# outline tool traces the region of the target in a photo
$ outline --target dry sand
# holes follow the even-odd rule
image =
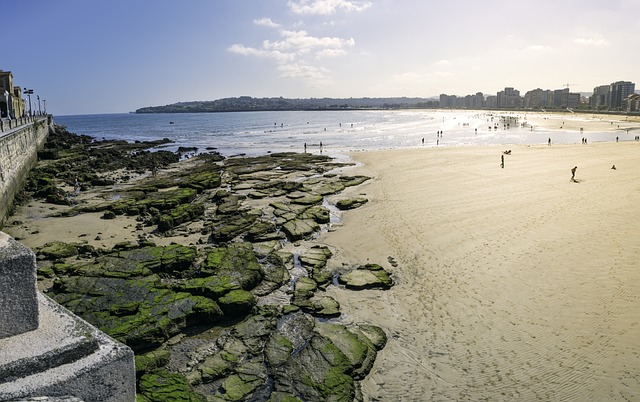
[[[340,301],[345,321],[368,322],[384,327],[390,339],[362,386],[367,400],[394,401],[494,400],[621,401],[640,400],[640,141],[579,145],[509,146],[513,153],[505,156],[505,167],[500,169],[500,157],[504,147],[431,148],[354,153],[354,159],[365,164],[356,171],[375,179],[351,191],[366,194],[371,202],[345,215],[343,227],[320,239],[337,250],[336,260],[377,262],[393,272],[397,285],[390,290],[354,292],[331,288],[330,293]],[[576,182],[571,182],[571,167],[577,166]],[[399,263],[395,268],[386,261],[389,255]]]

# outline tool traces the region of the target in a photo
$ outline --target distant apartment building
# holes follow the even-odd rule
[[[439,107],[442,108],[454,108],[454,106],[456,102],[457,97],[454,95],[440,94],[439,99]]]
[[[632,93],[625,99],[623,109],[624,110],[628,112],[636,112],[640,111],[640,94]]]
[[[527,109],[563,109],[567,108],[572,109],[576,108],[580,105],[581,97],[580,93],[570,93],[568,88],[556,90],[544,90],[537,88],[526,93],[523,99],[523,107]]]
[[[600,86],[594,87],[593,94],[590,99],[590,108],[594,110],[603,109],[609,107],[609,93],[610,85],[604,85]]]
[[[619,81],[607,85],[603,85],[595,87],[589,103],[590,108],[596,110],[627,110],[628,106],[626,101],[629,97],[631,95],[635,93],[635,84],[628,81]]]
[[[465,107],[469,109],[482,109],[484,106],[484,96],[482,92],[478,92],[474,95],[467,95],[465,98]]]
[[[635,92],[635,84],[631,82],[624,81],[613,82],[610,86],[609,107],[610,110],[621,110],[623,106],[623,102],[627,97]]]
[[[478,92],[474,95],[467,95],[463,97],[459,97],[455,95],[440,94],[439,101],[439,108],[476,109],[481,109],[485,107],[484,103],[484,96],[482,92]]]
[[[523,107],[527,109],[542,109],[550,107],[551,103],[550,99],[552,99],[551,94],[549,90],[544,90],[537,88],[538,89],[531,90],[526,93],[523,99]]]
[[[522,106],[522,103],[519,91],[511,87],[506,87],[504,90],[497,93],[497,108],[517,108]]]
[[[483,92],[478,92],[474,95],[461,96],[440,94],[440,108],[473,109],[514,109],[518,108],[533,109],[582,109],[632,111],[640,111],[637,105],[638,97],[629,97],[635,94],[635,84],[628,81],[619,81],[608,85],[596,86],[591,98],[583,97],[581,93],[571,93],[568,88],[552,90],[537,88],[529,91],[521,98],[520,92],[512,87],[507,87],[493,96],[484,96]]]

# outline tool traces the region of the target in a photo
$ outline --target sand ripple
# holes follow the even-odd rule
[[[326,241],[341,251],[337,259],[369,258],[381,263],[390,254],[400,263],[393,269],[398,284],[388,292],[335,293],[349,319],[373,322],[387,329],[390,339],[364,385],[367,400],[439,401],[450,400],[550,400],[577,401],[592,400],[623,401],[640,399],[640,184],[640,143],[587,146],[517,147],[507,159],[505,169],[498,168],[500,152],[494,148],[369,152],[357,156],[365,163],[365,172],[377,178],[364,188],[373,202],[345,217],[344,229],[327,235]],[[571,166],[578,165],[578,183],[569,182]],[[609,169],[614,162],[618,170]]]

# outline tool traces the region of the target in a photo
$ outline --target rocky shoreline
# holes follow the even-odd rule
[[[197,149],[181,149],[174,153],[157,149],[169,140],[139,143],[95,140],[67,132],[63,127],[55,126],[19,200],[23,204],[3,230],[22,241],[37,233],[25,208],[34,202],[45,202],[51,212],[40,218],[53,223],[79,216],[95,217],[90,226],[94,228],[108,222],[122,225],[122,239],[112,235],[113,247],[101,247],[102,235],[80,234],[76,240],[55,236],[37,249],[39,286],[49,296],[116,339],[130,346],[135,351],[139,400],[230,401],[363,400],[358,381],[366,377],[386,339],[385,330],[369,324],[342,325],[339,302],[324,293],[329,286],[342,286],[355,291],[370,288],[388,289],[394,282],[382,265],[332,258],[337,251],[317,242],[318,235],[327,230],[337,230],[340,211],[356,208],[368,201],[361,193],[349,198],[341,194],[370,178],[340,173],[350,165],[336,162],[325,154],[281,153],[257,157],[224,157],[214,151],[199,154]]]

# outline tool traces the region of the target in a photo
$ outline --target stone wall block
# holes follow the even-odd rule
[[[37,329],[39,322],[36,280],[36,263],[35,254],[28,248],[20,244],[4,233],[0,231],[0,339],[5,338]]]

